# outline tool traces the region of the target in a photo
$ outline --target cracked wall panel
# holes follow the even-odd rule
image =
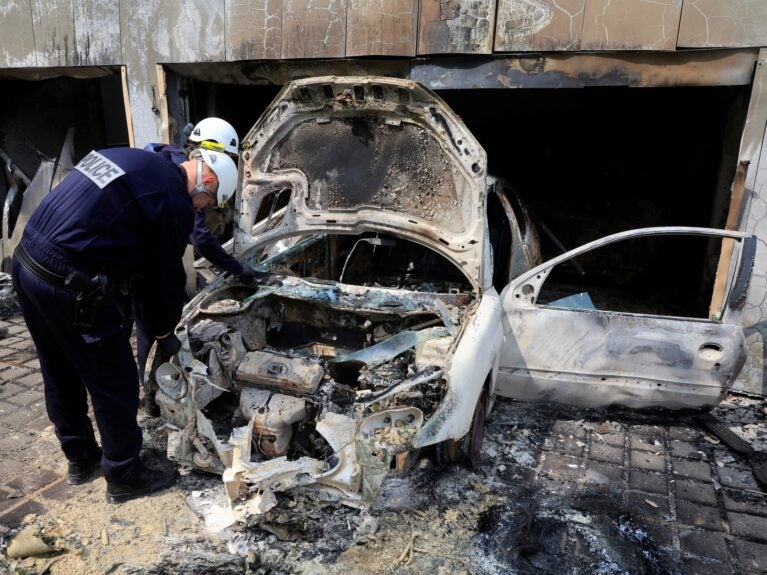
[[[113,65],[122,63],[121,48],[119,6],[119,0],[79,0],[74,3],[74,16],[76,61],[77,65]]]
[[[581,49],[586,50],[675,50],[683,0],[586,0]]]
[[[346,57],[373,55],[415,56],[417,20],[417,0],[349,0],[347,20]]]
[[[495,16],[496,0],[421,0],[417,50],[419,55],[457,53],[488,54],[492,52],[493,31]]]
[[[34,40],[34,33],[30,0],[1,0],[0,5],[0,50],[0,67],[32,67],[37,65]]]
[[[542,51],[575,50],[579,49],[583,20],[585,0],[499,0],[494,51]]]
[[[169,61],[171,56],[170,37],[170,4],[164,0],[120,0],[120,20],[123,61],[127,69],[127,83],[133,121],[135,146],[142,147],[150,142],[159,142],[161,137],[161,122],[157,105],[160,95],[156,93],[157,78],[155,64]]]
[[[711,47],[746,47],[767,45],[767,2],[762,0],[696,0],[685,0],[682,12],[677,46],[694,48]]]
[[[281,55],[282,29],[282,0],[227,0],[226,7],[226,61],[262,59],[279,59]]]
[[[174,62],[190,62],[223,61],[225,57],[225,34],[224,24],[225,4],[224,0],[171,0],[171,57]]]
[[[347,0],[283,0],[282,55],[283,59],[304,58],[329,58],[345,56]]]
[[[76,65],[74,15],[73,4],[72,0],[32,0],[32,16],[34,32],[37,66],[46,67]]]

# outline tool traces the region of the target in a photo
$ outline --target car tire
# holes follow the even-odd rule
[[[487,386],[484,385],[476,404],[469,432],[459,440],[447,440],[435,445],[435,457],[438,465],[448,465],[457,463],[470,469],[478,467],[481,457],[481,449],[484,436],[488,398]]]

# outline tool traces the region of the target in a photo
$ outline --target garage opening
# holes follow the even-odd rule
[[[738,149],[748,104],[749,86],[727,87],[637,88],[614,87],[550,90],[447,90],[438,92],[477,137],[487,152],[489,172],[507,180],[528,207],[539,229],[543,260],[610,234],[635,228],[658,226],[724,227]],[[632,301],[651,293],[653,303],[629,308],[705,318],[709,306],[720,243],[698,238],[681,239],[667,236],[652,240],[652,250],[616,247],[610,258],[579,266],[562,266],[556,282],[602,293],[621,294]]]
[[[89,73],[85,70],[78,71],[79,77],[60,75],[43,79],[24,79],[19,71],[12,77],[0,77],[0,83],[4,104],[0,109],[0,146],[23,172],[32,178],[42,158],[54,158],[58,156],[69,129],[74,128],[74,154],[78,159],[92,149],[129,145],[129,141],[119,68],[99,68]]]
[[[487,152],[489,172],[507,181],[528,208],[539,232],[543,260],[612,233],[641,227],[666,226],[724,227],[740,139],[747,109],[750,86],[746,86],[641,88],[607,87],[572,89],[469,89],[436,91],[473,132]],[[586,266],[564,266],[561,282],[611,294],[611,300],[630,283],[632,287],[625,297],[635,299],[656,288],[654,282],[662,276],[674,294],[673,301],[656,306],[666,314],[706,317],[719,255],[719,241],[654,239],[652,252],[632,249]],[[274,85],[249,86],[185,80],[183,93],[187,113],[196,112],[193,122],[207,115],[218,115],[230,121],[244,136],[280,88]],[[651,314],[653,305],[640,307]],[[602,263],[610,269],[595,271]]]
[[[92,149],[130,145],[123,96],[120,67],[100,67],[96,68],[12,70],[0,71],[0,88],[4,104],[0,109],[0,205],[2,212],[0,227],[0,256],[3,271],[9,271],[10,259],[26,219],[52,187],[75,163]]]

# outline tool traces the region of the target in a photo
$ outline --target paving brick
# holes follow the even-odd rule
[[[659,520],[666,520],[670,515],[670,511],[668,499],[662,496],[635,491],[629,491],[627,499],[629,508],[633,515],[642,517],[644,519],[649,518]]]
[[[551,438],[552,440],[551,445],[551,449],[561,454],[570,455],[576,457],[582,457],[586,443],[582,440],[567,436],[556,436]]]
[[[582,422],[564,421],[557,421],[554,425],[552,431],[552,435],[556,435],[571,436],[576,439],[584,440],[586,437],[586,430],[583,426]]]
[[[0,422],[1,422],[15,429],[19,429],[25,427],[35,420],[39,418],[39,414],[32,410],[25,407],[20,407],[0,416]]]
[[[44,469],[27,470],[27,472],[6,483],[6,487],[15,490],[20,491],[26,495],[52,483],[61,477],[61,473],[48,469]]]
[[[553,453],[547,454],[540,473],[552,478],[567,481],[573,481],[578,479],[582,473],[579,467],[580,459],[570,456]]]
[[[621,432],[601,434],[594,432],[592,435],[592,445],[596,443],[603,443],[612,446],[619,447],[623,448],[625,441],[625,433]]]
[[[750,469],[733,466],[732,465],[723,467],[718,469],[719,478],[722,485],[735,488],[744,489],[760,490],[754,478]]]
[[[71,498],[76,498],[78,494],[78,490],[81,489],[81,486],[74,486],[67,483],[66,479],[62,477],[41,492],[41,496],[46,499],[58,501],[65,501]]]
[[[631,467],[654,471],[665,471],[665,456],[643,451],[630,450],[630,463]]]
[[[729,511],[754,514],[759,515],[767,515],[767,497],[755,493],[728,489],[723,489],[723,496],[725,508]]]
[[[0,404],[13,396],[25,391],[27,389],[14,383],[10,383],[6,382],[0,386]]]
[[[6,381],[10,381],[18,379],[28,374],[30,370],[26,368],[20,367],[14,367],[0,372],[0,380]]]
[[[21,337],[15,336],[8,336],[10,337],[3,338],[2,341],[3,346],[6,347],[11,346],[16,343],[24,341],[25,340]]]
[[[650,521],[645,521],[642,527],[649,537],[652,542],[661,547],[669,548],[669,549],[673,547],[673,533],[667,524],[663,523],[657,523]]]
[[[40,365],[39,360],[35,358],[24,363],[23,365],[28,368],[38,370],[40,369]]]
[[[620,466],[607,463],[589,461],[587,467],[586,473],[587,479],[590,483],[595,483],[602,484],[609,483],[614,484],[623,480],[623,468]]]
[[[689,554],[699,557],[725,561],[729,559],[726,543],[724,536],[720,533],[696,529],[685,529],[680,529],[679,536],[680,546],[683,552]]]
[[[27,406],[30,404],[37,402],[44,402],[44,397],[40,391],[27,390],[20,393],[14,395],[10,400],[13,403],[20,406]]]
[[[672,455],[676,457],[693,458],[697,459],[700,458],[700,447],[696,444],[681,440],[670,440],[670,451]]]
[[[646,451],[662,454],[666,451],[661,441],[657,439],[653,440],[639,435],[635,435],[630,438],[630,445],[631,449]]]
[[[12,508],[20,503],[20,498],[18,493],[4,491],[0,493],[0,514]]]
[[[5,483],[11,480],[25,469],[25,466],[18,457],[12,457],[4,456],[0,468],[0,482]]]
[[[722,531],[722,520],[718,508],[703,505],[689,501],[683,500],[677,500],[677,518],[684,524],[718,531]]]
[[[683,558],[681,563],[682,569],[681,573],[684,575],[735,575],[732,569],[728,564],[716,562],[708,560],[702,560],[694,558]],[[743,575],[741,572],[736,575]]]
[[[20,366],[29,360],[37,357],[35,350],[31,349],[26,351],[14,350],[12,348],[4,351],[9,351],[10,353],[3,356],[0,352],[0,357],[4,361],[12,364],[15,366]],[[4,350],[0,350],[1,353]]]
[[[34,349],[34,344],[31,340],[25,339],[20,339],[19,341],[9,344],[9,348],[10,347],[18,351],[22,351],[32,349]]]
[[[20,505],[20,506],[0,514],[0,523],[12,528],[17,528],[25,516],[29,514],[43,515],[48,512],[44,505],[33,500],[29,500]]]
[[[36,387],[40,386],[43,382],[43,378],[41,373],[37,372],[33,372],[17,380],[18,383],[31,387]]]
[[[25,332],[29,333],[28,332],[25,326],[26,325],[17,324],[13,324],[9,326],[8,327],[8,331],[9,333],[14,335],[19,334]]]
[[[597,444],[591,443],[589,454],[589,459],[601,461],[618,465],[623,465],[624,455],[623,447],[612,446],[605,444]]]
[[[661,426],[641,425],[632,425],[629,430],[631,436],[638,435],[648,438],[652,441],[655,440],[662,441],[664,436],[664,430]]]
[[[736,535],[767,542],[767,517],[761,517],[749,514],[735,513],[731,511],[728,515],[732,533]]]
[[[762,573],[767,572],[767,545],[736,539],[734,543],[739,564],[743,569],[750,569]]]
[[[16,434],[11,432],[3,436],[0,440],[0,461],[10,453],[20,447],[19,442],[19,436]],[[0,475],[2,472],[2,468],[0,465]]]
[[[12,355],[17,351],[12,348],[8,347],[0,347],[0,358],[5,358]]]
[[[644,472],[632,469],[629,477],[629,487],[636,490],[659,494],[666,496],[668,493],[668,481],[664,474],[649,472]]]
[[[700,503],[712,506],[716,506],[717,503],[716,494],[711,484],[678,479],[674,482],[676,487],[675,491],[677,499],[683,499]]]
[[[691,479],[708,482],[712,482],[711,473],[711,468],[708,462],[676,458],[672,458],[672,470],[675,475]]]
[[[697,429],[687,426],[669,426],[668,431],[669,437],[673,440],[679,440],[691,442],[697,441],[701,439],[701,434]]]

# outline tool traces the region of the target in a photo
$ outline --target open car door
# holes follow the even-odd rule
[[[502,293],[504,311],[503,324],[505,343],[500,359],[496,392],[501,395],[523,400],[543,400],[589,407],[623,406],[633,408],[708,409],[717,404],[732,384],[743,365],[746,352],[741,317],[751,275],[756,244],[756,237],[741,232],[689,227],[661,227],[634,230],[615,234],[577,248],[536,267],[513,280]],[[701,294],[703,317],[679,316],[662,307],[638,312],[614,311],[620,298],[606,298],[594,306],[588,294],[546,288],[550,274],[581,255],[600,265],[604,278],[622,262],[596,255],[603,247],[620,242],[657,241],[660,236],[696,236],[702,239],[688,241],[708,242],[704,260],[716,260],[715,243],[731,242],[734,246],[726,272],[723,294],[713,298],[718,307],[708,312],[712,300]],[[662,274],[654,274],[651,282],[644,281],[645,299],[667,293],[674,297],[674,280]],[[680,267],[688,254],[680,253]],[[552,293],[569,297],[552,299]],[[699,283],[692,273],[693,288]]]

